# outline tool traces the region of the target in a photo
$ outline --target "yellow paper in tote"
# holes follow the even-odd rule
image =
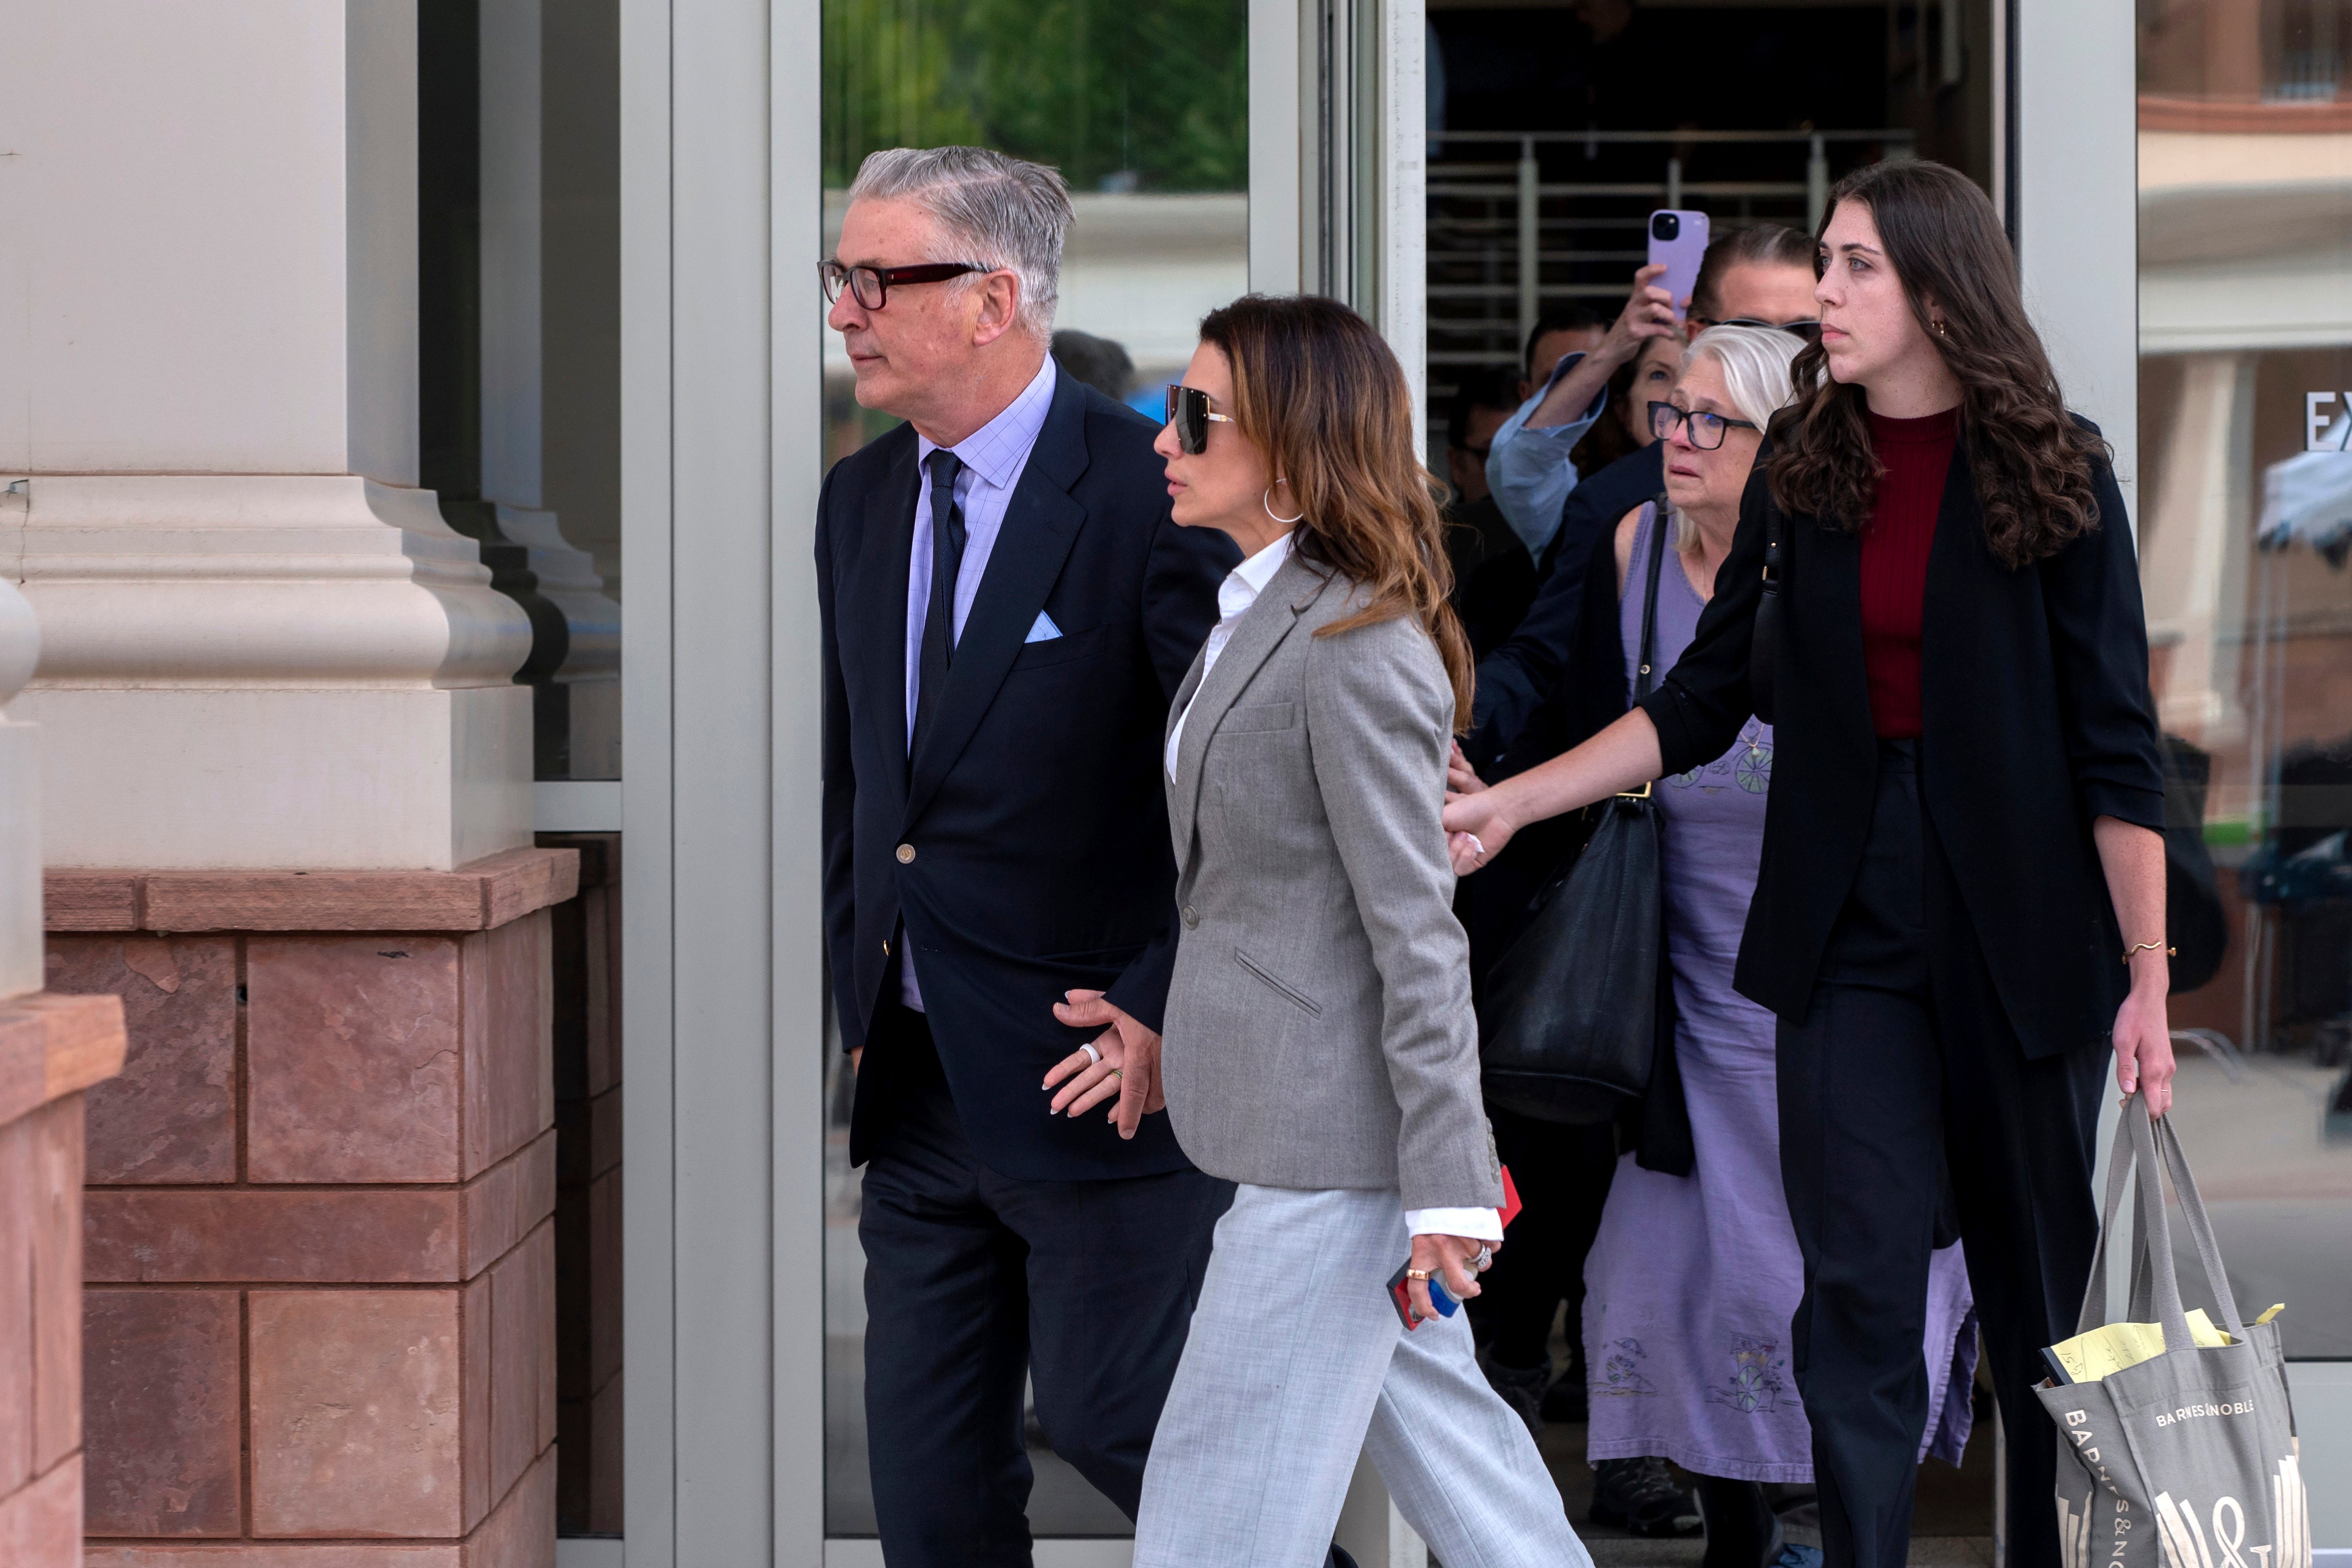
[[[2075,1383],[2097,1382],[2111,1373],[2162,1354],[2165,1349],[2161,1324],[2146,1322],[2117,1322],[2081,1334],[2051,1347],[2051,1352]],[[2214,1325],[2202,1308],[2189,1310],[2186,1314],[2193,1343],[2200,1348],[2221,1348],[2231,1342],[2230,1336]],[[2271,1306],[2256,1321],[2266,1324],[2283,1310],[2283,1303]]]

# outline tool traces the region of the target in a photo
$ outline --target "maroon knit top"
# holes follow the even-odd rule
[[[1921,733],[1920,643],[1927,563],[1959,426],[1958,407],[1940,414],[1908,420],[1869,415],[1874,448],[1882,468],[1872,517],[1862,535],[1860,555],[1860,604],[1866,677],[1875,735],[1883,739],[1917,738]]]

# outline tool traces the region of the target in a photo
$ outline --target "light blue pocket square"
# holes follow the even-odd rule
[[[1038,643],[1060,638],[1063,635],[1060,629],[1047,615],[1041,610],[1024,639],[1024,643]]]

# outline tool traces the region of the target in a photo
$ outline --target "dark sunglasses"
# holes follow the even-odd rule
[[[885,306],[890,287],[942,281],[961,276],[994,270],[980,264],[967,262],[923,264],[899,267],[845,266],[835,259],[818,263],[824,294],[828,305],[836,301],[845,285],[861,308],[877,311]]]
[[[1728,428],[1758,430],[1761,427],[1746,420],[1729,418],[1706,411],[1685,410],[1669,403],[1652,402],[1647,405],[1653,435],[1661,442],[1670,438],[1678,426],[1687,426],[1687,440],[1695,449],[1710,451],[1721,448]]]
[[[1818,340],[1822,329],[1819,321],[1811,319],[1775,323],[1756,318],[1743,317],[1717,321],[1702,317],[1697,319],[1708,326],[1742,326],[1784,331],[1810,342]]]
[[[1209,395],[1203,391],[1172,383],[1165,390],[1165,423],[1175,429],[1181,452],[1197,456],[1205,450],[1210,422],[1238,423],[1230,416],[1212,411]]]

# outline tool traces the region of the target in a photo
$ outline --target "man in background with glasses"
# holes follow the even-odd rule
[[[1157,1040],[1172,962],[1173,878],[1159,761],[1167,704],[1217,617],[1216,589],[1238,554],[1223,533],[1173,525],[1152,423],[1059,372],[1047,353],[1069,204],[1055,171],[982,149],[877,152],[862,165],[823,285],[866,405],[908,421],[834,467],[820,500],[815,546],[824,675],[823,825],[827,952],[841,1035],[857,1072],[850,1159],[863,1165],[867,1448],[882,1550],[893,1568],[1028,1565],[1031,1467],[1022,1428],[1024,1376],[1053,1447],[1132,1519],[1149,1448],[1229,1187],[1192,1168],[1159,1114]],[[1049,1068],[1080,1051],[1121,1064],[1118,1100],[1061,1116],[1043,1084]]]

